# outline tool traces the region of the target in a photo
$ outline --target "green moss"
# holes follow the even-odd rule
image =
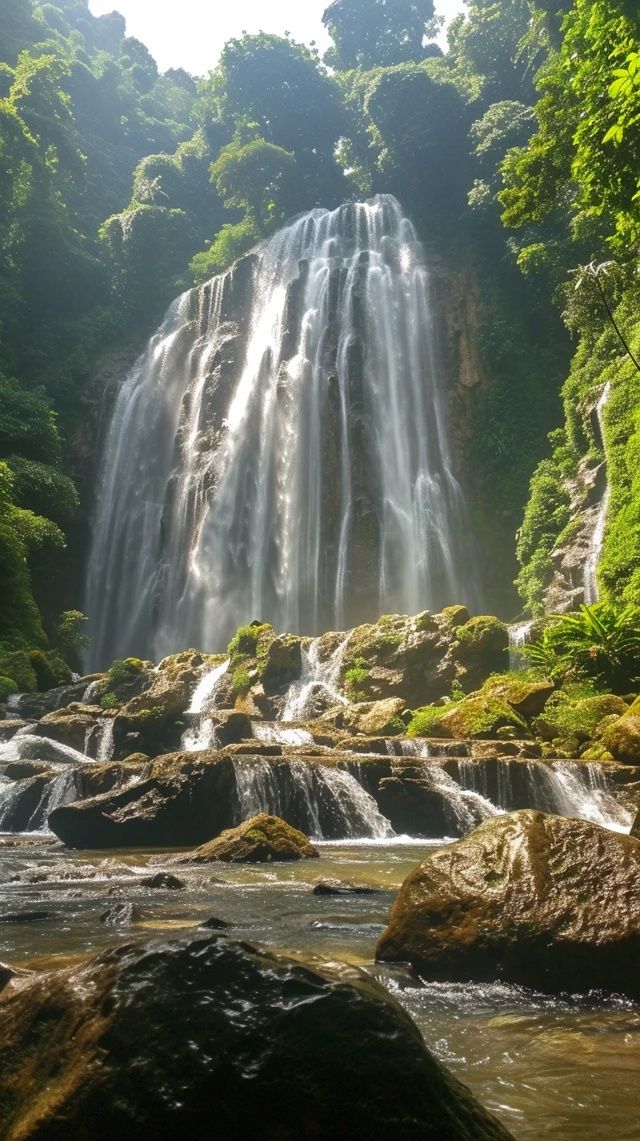
[[[118,695],[111,691],[106,692],[100,700],[101,707],[106,710],[110,710],[118,707],[119,703]]]
[[[129,658],[121,660],[116,660],[112,663],[107,672],[107,678],[109,683],[114,687],[129,681],[143,670],[144,666],[143,662],[139,659],[135,658]]]
[[[5,702],[8,696],[19,691],[16,682],[11,678],[1,675],[0,676],[0,702]]]
[[[275,637],[273,629],[269,624],[256,622],[249,625],[239,627],[228,644],[227,654],[231,661],[232,668],[248,658],[257,657],[260,649],[262,657],[266,651],[269,641]]]
[[[240,665],[233,671],[232,678],[232,684],[234,693],[239,694],[245,693],[251,688],[252,682],[246,666]]]
[[[427,706],[414,711],[412,718],[407,727],[407,736],[412,737],[426,737],[430,736],[433,728],[441,717],[447,707],[439,706]]]
[[[362,688],[369,678],[369,670],[365,659],[360,658],[343,674],[343,684],[346,695],[353,701],[359,701],[366,700],[366,691]]]
[[[0,674],[14,679],[17,686],[17,692],[28,693],[36,692],[38,688],[37,677],[29,653],[22,651],[16,651],[0,657]]]

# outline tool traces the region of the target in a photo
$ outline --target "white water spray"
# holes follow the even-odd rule
[[[416,234],[393,197],[383,196],[363,204],[348,204],[333,212],[317,210],[294,221],[223,276],[178,299],[119,394],[105,452],[88,580],[93,663],[99,665],[134,652],[157,659],[191,642],[211,651],[225,645],[236,626],[256,618],[271,621],[278,630],[312,633],[354,625],[381,612],[413,613],[457,601],[474,602],[464,569],[471,564],[464,544],[469,530],[450,456],[430,278]]]

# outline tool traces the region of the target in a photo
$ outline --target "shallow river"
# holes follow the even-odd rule
[[[420,988],[404,971],[372,967],[373,949],[398,885],[434,844],[397,841],[320,844],[321,859],[289,865],[182,867],[171,869],[187,885],[186,890],[151,890],[143,880],[164,866],[164,856],[138,852],[96,853],[73,852],[39,841],[27,848],[15,846],[15,837],[0,839],[0,958],[16,965],[42,967],[137,936],[185,931],[214,916],[229,923],[232,937],[360,964],[375,971],[417,1021],[430,1048],[502,1119],[519,1141],[615,1138],[619,1141],[640,1139],[640,1006],[623,998],[592,996],[552,998],[522,988],[492,984],[429,984]],[[313,896],[310,886],[324,876],[375,886],[380,893],[368,896]],[[30,913],[32,921],[20,922],[14,917]],[[134,912],[115,910],[131,904]]]

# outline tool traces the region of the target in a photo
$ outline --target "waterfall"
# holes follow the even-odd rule
[[[70,803],[78,798],[74,770],[66,769],[55,776],[44,780],[40,777],[28,778],[16,781],[5,781],[0,777],[0,832],[19,832],[46,831],[48,817],[54,809],[63,804]]]
[[[222,680],[229,670],[230,660],[228,659],[204,673],[193,694],[190,705],[185,714],[189,727],[182,736],[182,748],[189,752],[215,747],[216,741],[214,723],[210,715],[215,711],[218,691]]]
[[[316,839],[386,838],[393,835],[393,830],[388,820],[380,813],[374,799],[351,773],[336,767],[293,760],[274,764],[266,760],[235,759],[234,764],[237,794],[237,817],[239,822],[261,812],[266,812],[279,816]]]
[[[112,760],[115,750],[115,718],[100,718],[98,722],[88,730],[85,737],[84,752],[87,757],[93,758],[101,763],[107,763]]]
[[[315,210],[291,223],[225,274],[177,299],[124,385],[117,400],[103,460],[88,577],[87,599],[94,666],[134,653],[155,659],[190,644],[218,650],[238,625],[259,617],[281,630],[311,634],[354,625],[381,612],[413,613],[457,601],[474,602],[465,569],[472,565],[465,542],[469,531],[449,449],[431,277],[414,230],[394,198],[382,195],[366,203],[350,203],[333,212]]]
[[[290,686],[281,716],[282,721],[303,721],[313,718],[317,712],[317,703],[320,698],[325,708],[338,704],[348,705],[348,700],[338,689],[342,664],[351,631],[341,636],[337,646],[327,659],[322,660],[321,655],[323,639],[315,639],[307,646],[302,648],[302,667],[300,679]]]
[[[522,647],[526,645],[530,642],[532,628],[534,624],[533,619],[523,623],[516,623],[508,626],[509,648],[509,669],[512,671],[518,671],[526,668],[527,664],[526,656],[522,652]]]
[[[498,759],[494,762],[457,760],[455,778],[462,787],[476,792],[494,804],[502,811],[513,811],[526,808],[587,820],[614,831],[629,832],[634,816],[620,805],[609,788],[604,770],[596,763],[557,761],[548,763],[532,760],[526,762]]]
[[[584,602],[589,606],[599,601],[599,590],[597,580],[597,573],[605,532],[610,495],[610,485],[607,477],[605,489],[599,506],[584,568]],[[604,424],[604,412],[610,396],[612,382],[608,381],[605,385],[596,407],[597,420],[603,448],[605,447]]]

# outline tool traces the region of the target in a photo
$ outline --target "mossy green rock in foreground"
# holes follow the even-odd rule
[[[380,1135],[387,1141],[508,1141],[511,1136],[427,1050],[417,1027],[382,987],[355,968],[302,963],[212,934],[202,938],[123,945],[71,967],[8,982],[0,998],[0,1098],[4,1141],[52,1141],[57,1138],[109,1141],[137,1136],[158,1141],[187,1137],[192,1141],[223,1137],[229,1141],[324,1141],[328,1138],[365,1141]]]
[[[460,842],[436,852],[406,878],[376,949],[379,961],[410,961],[426,978],[460,980],[502,979],[551,991],[602,988],[640,995],[640,841],[580,820],[547,815],[536,811],[524,811],[489,819]]]
[[[189,853],[176,858],[176,863],[205,863],[218,861],[239,863],[280,862],[318,857],[319,853],[304,834],[278,817],[262,812],[233,829],[225,830],[219,837]]]

